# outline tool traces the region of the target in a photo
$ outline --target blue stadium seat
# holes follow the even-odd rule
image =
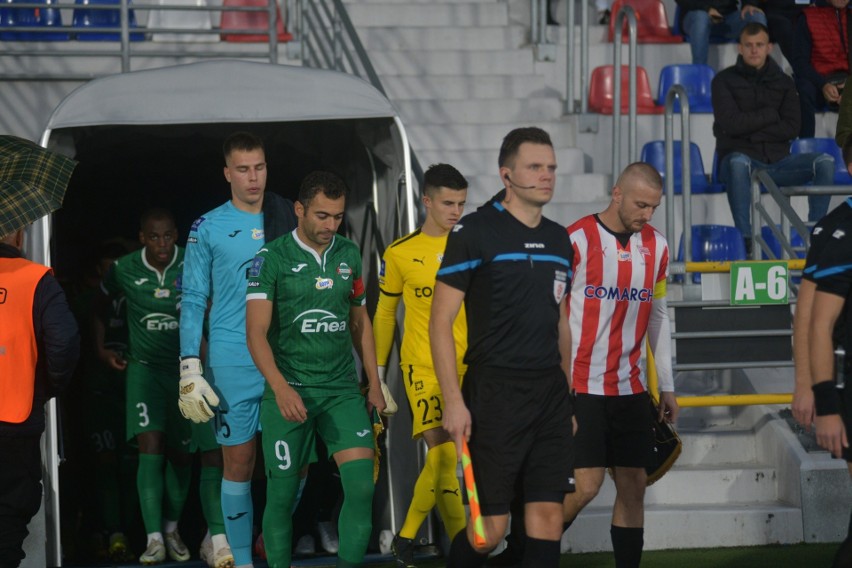
[[[806,153],[817,152],[829,154],[835,159],[835,168],[834,183],[838,185],[848,185],[852,184],[852,178],[848,171],[840,149],[833,138],[802,138],[793,140],[790,151],[792,153]]]
[[[745,246],[742,235],[738,229],[732,226],[716,225],[693,225],[692,230],[692,261],[698,262],[707,261],[723,261],[746,260]],[[683,261],[684,238],[681,234],[678,250],[677,261]],[[693,273],[693,282],[697,283],[701,282],[701,274]]]
[[[704,168],[699,147],[693,141],[690,145],[690,177],[692,193],[715,193],[721,191],[709,183]],[[665,158],[665,142],[661,140],[647,142],[642,148],[640,160],[651,165],[665,178],[666,163]],[[674,188],[675,194],[682,194],[682,172],[681,141],[673,141],[674,151],[673,162],[674,172]]]
[[[711,85],[715,72],[710,66],[698,64],[674,64],[665,66],[661,71],[659,81],[657,104],[664,105],[667,93],[672,85],[679,84],[685,88],[689,102],[690,112],[695,113],[712,113]],[[679,97],[674,100],[674,112],[680,112],[680,101]]]
[[[121,15],[119,9],[111,10],[75,8],[73,14],[72,26],[81,30],[75,36],[78,41],[121,41],[120,33],[100,32],[85,32],[85,28],[121,28]],[[89,5],[120,5],[120,0],[75,0],[75,4],[82,6]],[[138,28],[134,11],[129,9],[129,28]],[[141,41],[145,39],[143,33],[130,33],[130,41]]]
[[[23,8],[1,7],[0,12],[0,29],[20,27],[40,27],[47,28],[63,26],[60,10],[53,8]],[[68,41],[69,33],[49,31],[0,31],[0,40],[5,41]],[[53,4],[53,0],[1,0],[0,6],[4,5],[8,6],[21,2],[38,2],[47,5]]]

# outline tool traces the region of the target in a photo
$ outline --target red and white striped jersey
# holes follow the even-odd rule
[[[595,214],[576,221],[568,230],[574,251],[572,288],[568,310],[572,339],[572,384],[577,393],[614,396],[640,393],[646,390],[647,382],[639,366],[654,298],[665,297],[669,255],[668,245],[664,236],[648,224],[640,232],[630,235],[625,245],[597,219]]]

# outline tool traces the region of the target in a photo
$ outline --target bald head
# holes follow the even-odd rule
[[[626,167],[624,171],[619,176],[615,186],[620,187],[623,191],[638,185],[647,186],[656,189],[662,190],[663,184],[662,179],[658,171],[652,166],[644,162],[634,162]]]

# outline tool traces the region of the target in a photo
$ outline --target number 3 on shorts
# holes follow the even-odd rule
[[[279,463],[277,467],[282,470],[286,470],[290,468],[291,464],[291,459],[289,447],[286,441],[278,440],[275,444],[275,454],[280,463]]]

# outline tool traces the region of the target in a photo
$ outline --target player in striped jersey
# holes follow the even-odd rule
[[[373,467],[374,443],[369,412],[383,410],[385,405],[378,376],[372,328],[366,307],[361,268],[361,254],[356,244],[336,233],[344,215],[346,188],[338,176],[325,172],[312,172],[302,182],[296,207],[297,229],[261,247],[249,269],[246,312],[246,329],[249,352],[266,381],[261,407],[262,443],[267,475],[267,499],[263,523],[266,552],[270,568],[289,568],[291,557],[292,523],[291,516],[300,481],[300,473],[313,457],[316,434],[321,437],[338,465],[344,494],[339,520],[338,568],[361,565],[372,530]],[[360,357],[370,384],[366,402],[360,391],[352,347]]]
[[[401,297],[405,305],[404,332],[400,356],[403,380],[413,419],[412,434],[414,438],[422,437],[427,445],[426,463],[415,484],[413,497],[404,522],[392,545],[396,565],[403,568],[413,568],[414,539],[427,514],[437,505],[450,540],[465,527],[465,518],[456,471],[456,449],[449,436],[442,427],[443,399],[433,366],[428,331],[435,277],[443,257],[448,234],[462,216],[467,193],[467,180],[450,164],[436,164],[425,172],[423,204],[426,210],[426,219],[420,228],[394,242],[385,252],[380,271],[380,295],[373,322],[380,379],[384,379],[388,356],[392,348],[397,308]],[[463,376],[466,367],[463,362],[467,344],[467,327],[463,308],[457,317],[453,328],[459,377]]]
[[[670,328],[666,302],[666,284],[669,250],[664,236],[648,224],[662,197],[662,181],[657,171],[645,163],[633,163],[623,171],[613,189],[611,203],[602,213],[582,218],[568,228],[574,252],[572,289],[568,308],[572,340],[572,387],[576,393],[575,412],[578,424],[575,440],[575,470],[576,492],[567,495],[564,503],[565,520],[570,523],[585,505],[597,495],[603,481],[606,467],[614,467],[617,494],[613,512],[611,535],[617,568],[639,567],[643,545],[645,466],[653,447],[649,398],[646,380],[639,363],[647,334],[655,358],[661,394],[658,419],[673,422],[678,414],[671,367]]]

